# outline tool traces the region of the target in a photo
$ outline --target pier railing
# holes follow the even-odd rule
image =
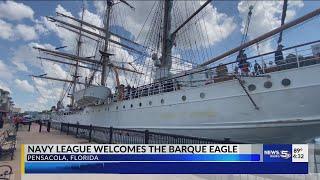
[[[123,144],[225,144],[234,143],[241,144],[238,142],[230,141],[230,139],[225,139],[221,140],[204,138],[187,136],[171,134],[155,132],[153,132],[146,130],[120,129],[122,128],[105,127],[87,126],[78,124],[60,123],[52,123],[51,127],[59,130],[63,133],[65,133],[68,135],[73,135],[78,138],[84,138],[89,140],[89,142],[105,143],[112,144],[118,143]]]

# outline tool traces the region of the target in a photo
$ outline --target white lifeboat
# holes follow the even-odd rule
[[[105,100],[111,95],[111,91],[108,87],[102,86],[91,86],[93,87],[88,87],[74,93],[74,99],[76,103],[80,106],[94,104],[101,102]]]

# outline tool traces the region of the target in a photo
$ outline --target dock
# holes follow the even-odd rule
[[[96,143],[96,140],[101,142],[101,139],[96,139],[94,135],[97,135],[98,129],[88,126],[78,126],[78,128],[74,125],[70,125],[64,124],[59,130],[58,126],[53,126],[50,130],[50,132],[47,131],[47,127],[42,124],[41,129],[39,123],[32,123],[30,126],[30,131],[28,125],[20,125],[16,137],[16,150],[14,151],[13,160],[10,160],[10,155],[7,159],[0,161],[0,165],[8,165],[12,167],[12,174],[6,178],[9,180],[20,180],[21,178],[20,166],[21,144],[79,144]],[[206,179],[215,180],[248,179],[259,179],[263,180],[274,179],[315,179],[320,178],[319,174],[299,175],[137,175],[127,175],[105,174],[95,175],[99,179],[104,179],[108,178],[118,180],[125,180],[131,178],[145,180],[150,179],[161,180],[159,179],[174,180],[204,180]],[[85,179],[89,179],[91,175],[83,174],[79,175],[75,174],[44,175],[38,174],[36,175],[24,175],[23,180],[42,180],[46,179],[59,180],[68,180],[72,178],[77,178],[78,180]],[[145,134],[139,135],[139,131],[129,130],[133,133],[136,133],[137,137],[133,138],[129,138],[127,133],[120,129],[112,129],[113,133],[115,132],[119,135],[113,137],[113,143],[117,143],[114,141],[120,140],[133,143],[137,141],[141,142],[145,141]],[[188,142],[177,137],[172,139],[174,139],[178,142]],[[147,140],[153,143],[156,139],[152,136]],[[1,129],[0,133],[9,128],[7,123],[5,127]],[[319,167],[319,163],[309,167],[311,168],[315,168],[314,166]],[[163,141],[171,138],[159,138]],[[320,157],[317,153],[317,157],[315,157],[315,160]],[[128,138],[120,137],[121,134]],[[106,129],[98,130],[106,132]],[[198,140],[193,139],[196,143]],[[106,139],[110,138],[110,134]],[[40,128],[42,132],[39,132]]]
[[[88,140],[77,138],[63,134],[58,131],[53,129],[49,132],[48,132],[44,130],[39,133],[39,124],[35,123],[34,122],[31,126],[30,131],[27,130],[29,130],[27,125],[20,125],[16,137],[16,149],[14,152],[13,160],[10,159],[10,157],[5,157],[7,158],[2,161],[0,161],[0,165],[8,165],[12,167],[13,173],[14,174],[10,175],[15,177],[10,179],[19,180],[20,180],[21,176],[19,175],[21,174],[20,169],[20,161],[21,144],[75,144],[88,143]],[[7,129],[9,125],[7,123],[4,128],[1,130],[2,132],[6,129]]]

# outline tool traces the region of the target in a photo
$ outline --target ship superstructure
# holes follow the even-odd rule
[[[243,38],[239,46],[208,60],[198,64],[175,56],[176,46],[187,46],[186,42],[195,37],[189,37],[180,31],[188,31],[187,25],[192,21],[196,21],[201,13],[212,1],[203,2],[200,7],[188,14],[187,18],[179,21],[172,19],[173,14],[178,10],[176,1],[168,0],[156,2],[154,6],[158,7],[152,18],[153,23],[145,37],[151,39],[142,44],[114,32],[114,26],[111,26],[111,17],[115,6],[125,6],[130,9],[134,8],[131,4],[123,0],[117,1],[107,0],[103,27],[99,27],[88,22],[58,12],[57,16],[76,22],[76,25],[55,17],[47,17],[58,25],[79,35],[76,54],[45,49],[37,47],[39,51],[47,55],[61,58],[74,62],[72,63],[55,59],[51,57],[40,57],[46,60],[67,64],[75,67],[72,80],[63,79],[44,75],[35,77],[62,81],[72,84],[71,105],[69,109],[61,109],[52,114],[52,121],[56,123],[68,123],[106,127],[112,127],[136,129],[148,129],[154,131],[213,138],[230,138],[235,141],[254,142],[278,142],[295,143],[308,141],[320,135],[320,104],[319,100],[320,81],[317,77],[320,73],[320,56],[307,48],[320,42],[320,41],[309,42],[250,57],[243,58],[240,54],[243,50],[271,37],[279,34],[278,47],[281,48],[282,32],[308,20],[320,14],[320,8],[285,24],[285,12],[288,1],[284,1],[281,26],[269,32],[248,41],[247,37],[253,6],[250,5]],[[144,64],[128,61],[114,62],[114,45],[127,51],[144,57]],[[80,56],[82,38],[92,39],[97,41],[96,51],[93,57],[86,57]],[[83,68],[91,70],[91,75],[83,82],[79,82],[78,68]],[[234,54],[238,54],[238,58],[232,62],[216,64]],[[125,79],[127,85],[122,84],[120,73],[130,74],[131,80]],[[177,61],[184,65],[184,69],[175,73],[173,66],[177,66]],[[108,75],[114,75],[115,89],[108,82]],[[253,72],[248,72],[248,62],[255,66]],[[100,74],[100,83],[93,84],[98,74]],[[280,52],[283,58],[274,55]],[[144,79],[144,84],[135,83]],[[265,62],[275,62],[268,65]],[[81,84],[81,89],[75,90]]]

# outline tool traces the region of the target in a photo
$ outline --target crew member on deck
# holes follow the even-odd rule
[[[283,55],[282,50],[282,49],[284,46],[280,44],[279,44],[276,51],[275,52],[275,61],[276,65],[279,65],[277,66],[285,64]]]
[[[130,99],[131,91],[131,86],[128,84],[126,88],[126,99]]]
[[[244,49],[240,50],[240,51],[237,57],[238,65],[241,70],[241,72],[247,75],[248,75],[249,71],[249,65],[250,65],[248,61],[247,63],[247,56]]]
[[[255,75],[256,75],[262,74],[262,72],[263,74],[262,69],[259,63],[257,63],[256,59],[255,62],[254,67]]]

